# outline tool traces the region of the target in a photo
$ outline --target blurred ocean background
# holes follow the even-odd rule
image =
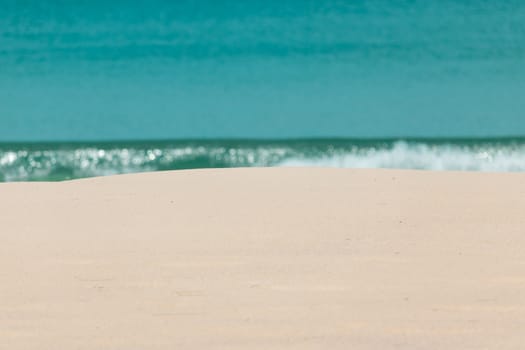
[[[525,76],[525,0],[387,1],[232,0],[170,1],[0,0],[0,181],[57,180],[128,172],[208,167],[281,166],[385,167],[448,170],[525,171]]]

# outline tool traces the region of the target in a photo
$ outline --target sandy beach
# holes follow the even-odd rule
[[[502,174],[381,170],[272,168],[254,169],[194,170],[113,176],[56,183],[0,183],[0,349],[13,350],[45,350],[292,349],[523,349],[525,345],[525,174]]]

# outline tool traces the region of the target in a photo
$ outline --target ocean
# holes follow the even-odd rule
[[[0,181],[61,180],[92,176],[143,171],[195,168],[253,166],[319,166],[494,171],[525,171],[525,1],[468,0],[446,1],[310,1],[306,0],[192,1],[72,1],[0,0]]]

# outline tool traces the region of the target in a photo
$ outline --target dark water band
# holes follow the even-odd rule
[[[54,181],[104,175],[148,171],[183,169],[270,166],[318,166],[364,168],[395,168],[441,170],[498,171],[525,171],[525,138],[501,138],[497,139],[379,139],[367,140],[345,139],[255,140],[194,140],[172,141],[98,142],[86,143],[0,143],[0,181]]]

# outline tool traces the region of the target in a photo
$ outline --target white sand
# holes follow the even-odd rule
[[[118,176],[59,183],[0,183],[0,349],[14,350],[325,349],[525,349],[525,174],[496,174],[369,170],[287,169],[283,168],[187,171]]]

